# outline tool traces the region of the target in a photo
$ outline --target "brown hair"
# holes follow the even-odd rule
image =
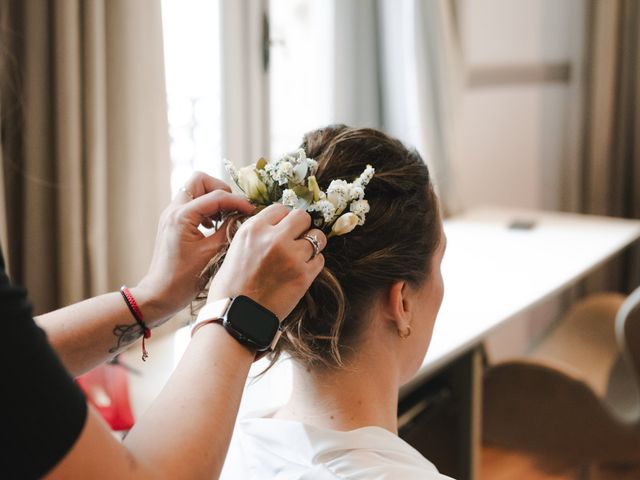
[[[413,286],[419,286],[426,280],[427,270],[441,237],[439,207],[426,164],[415,150],[409,150],[399,141],[377,130],[352,128],[341,125],[334,125],[305,134],[302,145],[308,157],[319,162],[316,177],[321,189],[325,190],[333,179],[352,181],[370,164],[375,168],[375,174],[366,188],[365,197],[371,206],[365,224],[345,235],[331,238],[323,252],[326,265],[293,311],[282,323],[284,333],[272,356],[272,365],[284,351],[310,368],[342,366],[348,353],[356,349],[358,334],[365,328],[366,314],[373,297],[398,281],[407,281]],[[215,273],[223,258],[218,257],[210,273]]]

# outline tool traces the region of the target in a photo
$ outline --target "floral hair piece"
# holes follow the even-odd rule
[[[368,165],[359,177],[350,183],[344,180],[333,180],[325,192],[320,189],[315,176],[318,166],[316,161],[307,157],[303,148],[288,154],[275,161],[268,161],[261,157],[255,164],[238,169],[229,161],[225,159],[225,167],[232,180],[251,202],[262,207],[275,203],[281,203],[290,207],[302,209],[308,212],[311,216],[315,227],[323,230],[328,237],[342,235],[350,232],[358,225],[363,225],[370,208],[365,196],[365,189],[375,172],[372,166]]]

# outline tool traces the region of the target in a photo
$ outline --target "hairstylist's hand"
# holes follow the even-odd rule
[[[273,204],[245,222],[238,231],[232,241],[223,264],[211,283],[208,296],[209,302],[242,294],[251,298],[270,310],[282,320],[291,312],[324,266],[324,257],[320,253],[314,257],[314,249],[312,242],[300,237],[307,233],[316,238],[321,251],[327,243],[325,235],[318,229],[310,230],[311,218],[308,213],[301,210],[292,210],[280,204]]]
[[[222,245],[227,242],[226,235],[226,228],[222,228],[207,238],[198,230],[198,225],[211,226],[211,218],[222,212],[236,211],[247,214],[253,212],[254,206],[242,197],[232,194],[228,184],[200,172],[196,172],[160,216],[158,231],[152,261],[148,272],[135,289],[134,297],[147,299],[146,308],[152,310],[149,315],[146,311],[144,316],[151,319],[151,326],[156,326],[169,318],[183,308],[194,298],[198,291],[200,273]]]

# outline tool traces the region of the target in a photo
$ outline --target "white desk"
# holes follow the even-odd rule
[[[467,442],[462,447],[467,464],[459,478],[479,478],[479,469],[482,428],[482,370],[481,343],[491,331],[565,289],[573,285],[640,237],[640,221],[634,221],[579,215],[489,208],[478,209],[446,221],[445,229],[448,239],[448,248],[443,261],[443,274],[445,285],[445,294],[442,307],[437,320],[431,344],[420,371],[410,383],[402,388],[401,398],[405,397],[439,371],[446,370],[455,360],[456,383],[465,382],[467,391],[459,392],[467,401],[465,416],[468,421],[459,433]],[[532,221],[534,226],[528,230],[509,229],[509,225],[516,220]]]
[[[436,324],[431,345],[416,381],[427,376],[484,338],[495,328],[574,284],[640,237],[640,221],[636,221],[557,213],[487,208],[474,210],[446,221],[445,230],[448,240],[448,247],[443,262],[443,276],[445,284],[445,296]],[[527,220],[535,223],[531,230],[516,230],[507,228],[515,220]]]
[[[640,221],[633,221],[565,214],[487,208],[473,211],[445,221],[445,229],[448,239],[448,248],[443,263],[445,295],[428,354],[416,378],[402,389],[401,396],[405,396],[431,376],[446,369],[450,363],[461,358],[468,358],[468,398],[469,402],[468,455],[468,472],[463,477],[477,478],[481,429],[481,367],[479,346],[489,332],[546,299],[575,283],[640,237]],[[286,362],[258,381],[247,386],[240,413],[271,405],[281,404],[287,399],[291,388],[290,371]],[[164,383],[170,372],[166,365],[169,357],[160,362],[152,361],[143,366],[136,356],[127,355],[128,361],[144,371],[144,378],[132,378],[131,387],[134,412],[139,414]],[[173,358],[177,360],[188,342],[188,333],[183,329],[176,334]],[[514,220],[534,221],[534,227],[529,230],[514,230],[507,227]],[[171,345],[165,340],[163,345],[153,346],[152,355],[157,356],[163,348],[170,356]],[[163,370],[152,372],[154,362]]]

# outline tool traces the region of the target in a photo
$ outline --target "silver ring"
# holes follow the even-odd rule
[[[194,200],[195,197],[194,196],[189,190],[184,187],[181,187],[179,190],[179,191],[184,193],[191,198],[190,199],[190,200]]]
[[[309,260],[309,261],[312,260],[319,254],[320,250],[320,245],[317,239],[314,235],[307,233],[300,237],[308,241],[312,246],[314,250],[313,254]]]

